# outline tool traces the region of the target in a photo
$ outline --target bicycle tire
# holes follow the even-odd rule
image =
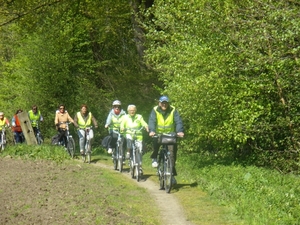
[[[36,137],[37,143],[38,145],[42,145],[43,143],[43,141],[40,135],[37,135]]]
[[[141,169],[140,171],[141,167],[141,157],[139,153],[139,151],[140,150],[136,149],[136,157],[135,155],[136,160],[136,164],[135,171],[136,177],[135,177],[138,182],[141,180]]]
[[[69,137],[69,140],[67,146],[67,150],[71,158],[74,158],[75,152],[75,142],[73,138],[71,137]]]
[[[91,162],[91,153],[89,150],[86,154],[87,162],[89,165]]]
[[[0,150],[3,151],[4,151],[5,147],[5,145],[2,141]]]
[[[130,168],[131,178],[134,179],[135,177],[135,166],[133,160],[131,160],[130,163]]]
[[[113,159],[113,162],[114,170],[117,170],[118,168],[118,157],[117,159],[118,155],[118,151],[117,146],[113,151],[112,155]]]
[[[164,177],[165,187],[165,191],[168,193],[170,193],[172,186],[172,162],[170,156],[171,155],[168,155],[166,160],[165,163]]]
[[[165,189],[164,184],[164,156],[162,152],[161,152],[159,157],[158,164],[158,174],[160,186],[160,190],[164,190]]]
[[[118,160],[117,158],[118,162],[118,169],[120,173],[122,173],[123,167],[123,155],[122,150],[119,146],[117,152],[119,153],[117,154]]]

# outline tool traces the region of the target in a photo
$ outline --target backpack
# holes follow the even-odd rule
[[[54,145],[59,145],[59,134],[57,134],[51,138],[51,144]]]
[[[109,136],[111,135],[107,136],[104,138],[103,139],[101,143],[102,147],[107,148],[108,148],[108,146],[111,140],[111,136]]]

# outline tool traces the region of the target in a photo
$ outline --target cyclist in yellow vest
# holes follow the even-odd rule
[[[109,129],[109,134],[111,137],[110,141],[108,143],[108,153],[111,154],[113,150],[112,149],[116,147],[117,137],[118,139],[117,134],[116,134],[112,131],[114,130],[119,132],[121,122],[126,114],[126,113],[121,107],[121,101],[117,100],[114,100],[112,104],[112,108],[107,117],[105,127]],[[124,142],[125,141],[121,142],[124,143]]]
[[[0,130],[1,132],[4,126],[10,127],[10,125],[9,120],[5,117],[3,112],[0,112]],[[1,140],[2,139],[0,135],[0,140],[0,141],[4,143],[7,141],[5,140]],[[6,134],[6,131],[5,132]]]
[[[159,104],[152,109],[149,119],[149,136],[154,136],[155,134],[168,133],[176,132],[179,137],[184,137],[184,130],[183,123],[178,111],[174,107],[169,104],[169,98],[166,96],[161,96],[159,100]],[[158,153],[160,146],[155,138],[152,145],[154,150],[151,156],[152,160],[152,167],[158,167],[157,160]],[[174,161],[173,170],[173,176],[177,176],[176,168],[175,170],[175,165],[177,157],[177,145],[175,144],[173,148],[173,163]],[[172,178],[173,183],[176,184],[176,179],[173,177]]]
[[[78,112],[76,114],[74,118],[74,125],[79,128],[78,129],[77,134],[78,132],[79,139],[80,153],[83,154],[85,153],[85,148],[86,134],[86,130],[84,130],[88,127],[92,127],[91,126],[93,122],[94,127],[97,128],[98,128],[97,122],[92,113],[88,111],[88,108],[86,104],[82,104],[81,106],[81,110]],[[93,141],[94,134],[92,129],[90,129],[89,132],[90,141],[89,144],[88,149],[91,149],[92,139]]]
[[[142,128],[144,127],[148,133],[148,130],[149,132],[148,125],[140,114],[136,114],[137,109],[135,105],[129,105],[127,109],[128,113],[129,114],[125,115],[120,125],[120,129],[123,134],[124,131],[126,135],[127,149],[127,153],[126,158],[129,159],[132,155],[132,137],[135,132],[138,141],[140,142],[140,150],[144,149],[143,148],[142,144],[143,138]]]
[[[39,130],[40,132],[39,127],[39,122],[43,122],[43,118],[40,111],[36,105],[33,105],[31,110],[29,112],[28,110],[28,115],[31,122],[31,124],[35,134],[36,135]]]

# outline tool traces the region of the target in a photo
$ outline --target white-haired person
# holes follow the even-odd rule
[[[134,133],[136,136],[136,140],[140,142],[140,151],[142,151],[142,147],[143,135],[142,128],[144,128],[148,133],[148,125],[144,120],[142,115],[136,113],[137,109],[135,105],[128,105],[127,111],[128,113],[124,118],[121,123],[120,128],[121,132],[125,132],[126,136],[127,147],[127,151],[126,158],[128,159],[133,156],[132,155],[132,140]],[[142,167],[141,169],[141,174],[143,174]]]

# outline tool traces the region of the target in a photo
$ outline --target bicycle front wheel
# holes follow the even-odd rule
[[[123,168],[123,155],[122,150],[119,146],[117,149],[118,155],[117,153],[118,161],[118,167],[120,174],[122,172]]]
[[[138,150],[136,152],[136,157],[135,155],[136,159],[136,164],[135,168],[136,180],[139,182],[141,179],[141,156]]]
[[[164,166],[165,164],[164,174],[165,190],[168,193],[170,193],[172,186],[172,162],[170,156],[169,154],[166,160]]]
[[[89,150],[86,154],[88,164],[92,163],[91,162],[91,153]]]
[[[118,150],[117,146],[114,150],[113,148],[112,158],[113,156],[113,162],[114,170],[117,170],[118,168]]]
[[[75,142],[73,138],[71,137],[70,136],[68,142],[67,146],[67,150],[69,154],[71,157],[72,158],[74,158],[75,152]]]
[[[43,144],[43,140],[40,135],[37,135],[36,137],[37,143],[38,145],[42,145]]]
[[[164,156],[162,152],[161,152],[159,157],[158,164],[158,173],[160,186],[160,190],[161,190],[165,189],[164,184]]]
[[[131,176],[134,180],[135,176],[135,166],[133,160],[130,160],[130,170]]]

